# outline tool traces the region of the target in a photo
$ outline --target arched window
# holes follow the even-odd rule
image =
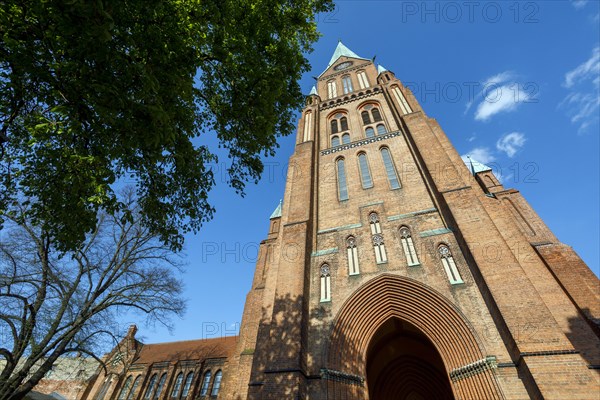
[[[349,131],[348,120],[344,113],[338,112],[332,118],[331,116],[330,124],[331,134],[335,134],[341,132]]]
[[[332,98],[337,97],[337,86],[335,80],[331,80],[327,82],[328,94],[328,98]]]
[[[351,140],[350,141],[350,137],[349,133],[344,133],[342,136],[342,144],[349,144]]]
[[[365,130],[365,136],[368,138],[373,137],[375,136],[374,131],[375,130],[371,127],[367,127]]]
[[[361,114],[362,120],[364,125],[370,124],[371,123],[370,116],[368,111],[365,110],[361,112]]]
[[[339,146],[340,144],[340,140],[339,136],[333,136],[331,140],[332,142],[332,147]]]
[[[438,251],[440,255],[443,266],[447,274],[449,280],[451,284],[459,284],[464,283],[460,275],[454,260],[451,252],[448,246],[444,244],[442,244],[438,247]]]
[[[373,212],[369,214],[369,220],[372,237],[372,240],[376,258],[376,262],[379,264],[387,262],[387,256],[383,239],[379,218],[377,213]]]
[[[385,126],[382,124],[378,124],[376,128],[377,128],[377,135],[382,135],[386,133],[387,133]]]
[[[215,377],[211,393],[211,396],[217,396],[219,392],[222,378],[222,372],[220,369],[215,375]]]
[[[348,126],[348,122],[346,117],[344,116],[340,118],[341,131],[347,131],[349,129]]]
[[[307,141],[311,139],[312,133],[312,113],[313,112],[309,111],[305,114],[304,121],[303,141]]]
[[[112,377],[107,377],[102,385],[100,390],[99,390],[94,398],[94,400],[103,400],[108,390],[108,389],[112,382]]]
[[[372,104],[365,104],[361,113],[361,117],[364,125],[368,125],[374,122],[378,122],[383,121],[379,108]],[[378,125],[377,130],[377,134],[385,133],[385,125],[381,129]]]
[[[401,187],[396,170],[389,149],[385,147],[381,148],[381,152],[386,172],[391,189],[397,189]]]
[[[207,371],[204,375],[201,388],[200,395],[201,396],[205,396],[208,392],[211,376],[211,371]]]
[[[331,129],[331,133],[333,134],[338,133],[338,123],[337,119],[332,119],[330,123]]]
[[[407,114],[412,112],[412,110],[410,106],[407,102],[399,87],[395,86],[392,87],[392,92],[396,100],[400,107],[403,114]]]
[[[347,253],[348,261],[349,275],[359,275],[359,267],[356,240],[354,236],[350,236],[346,239]]]
[[[359,71],[357,74],[357,76],[360,88],[363,89],[364,89],[370,86],[369,85],[365,71]]]
[[[338,190],[339,200],[341,201],[348,200],[348,194],[346,176],[345,165],[343,157],[336,160],[337,174]]]
[[[378,214],[374,212],[373,212],[369,214],[369,221],[372,235],[379,234],[381,233],[381,228],[378,216]]]
[[[153,391],[156,384],[157,376],[157,374],[154,374],[150,379],[144,397],[146,399],[150,399],[151,396]]]
[[[133,379],[132,376],[129,376],[126,380],[122,388],[118,397],[118,400],[124,400],[127,395],[129,392],[131,386],[132,380]]]
[[[373,184],[368,164],[366,153],[362,152],[358,154],[359,167],[361,175],[361,180],[363,189],[373,188]]]
[[[320,301],[322,302],[331,301],[331,283],[330,268],[328,264],[322,264],[320,270],[320,280],[321,296]]]
[[[382,118],[378,108],[374,107],[371,111],[373,118],[374,122],[377,122],[382,121]]]
[[[157,386],[156,393],[155,391],[154,399],[158,399],[160,397],[162,390],[163,390],[167,375],[165,372],[161,377]]]
[[[343,90],[344,94],[351,93],[353,90],[351,79],[349,75],[346,75],[342,77]]]
[[[407,226],[402,226],[400,229],[400,234],[402,246],[403,250],[405,254],[408,266],[414,266],[419,265],[419,263],[410,230]]]
[[[184,384],[182,394],[182,398],[183,398],[187,397],[193,380],[194,374],[193,372],[190,372],[187,376]]]
[[[382,234],[376,234],[372,236],[372,237],[375,254],[377,264],[386,263],[387,261],[387,257],[383,238]]]
[[[175,398],[179,396],[179,392],[181,388],[181,386],[183,379],[183,373],[181,372],[177,375],[176,379],[175,384],[174,384],[171,396]]]
[[[139,385],[141,380],[141,376],[138,375],[134,381],[133,385],[130,391],[128,397],[127,395],[127,400],[131,400],[135,397],[135,393]]]

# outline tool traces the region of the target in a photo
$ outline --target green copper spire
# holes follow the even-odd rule
[[[270,219],[277,218],[282,216],[282,200],[280,200],[279,204],[272,214],[271,213]]]
[[[334,53],[331,58],[327,67],[329,68],[337,59],[343,56],[357,58],[363,59],[359,56],[348,48],[340,41],[339,41]]]
[[[462,157],[463,161],[470,170],[473,175],[474,175],[479,172],[488,171],[492,170],[490,167],[473,159],[468,155]]]

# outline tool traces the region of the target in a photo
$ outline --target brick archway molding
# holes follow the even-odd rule
[[[441,356],[449,377],[454,370],[454,378],[450,382],[456,399],[481,400],[504,399],[493,371],[482,363],[486,356],[482,345],[460,311],[439,293],[430,287],[409,278],[388,274],[383,274],[365,283],[344,303],[334,322],[328,353],[327,384],[328,399],[368,399],[367,385],[362,385],[357,381],[366,375],[366,359],[369,342],[379,327],[389,319],[394,317],[409,322],[421,330],[433,344]],[[471,372],[456,376],[456,372],[469,371],[465,367],[472,365]]]

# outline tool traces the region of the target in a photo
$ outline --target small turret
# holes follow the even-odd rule
[[[321,99],[320,98],[317,91],[316,86],[313,86],[309,94],[306,99],[306,105],[308,106],[310,105],[319,103]]]

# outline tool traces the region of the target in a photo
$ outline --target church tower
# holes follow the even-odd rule
[[[340,43],[309,94],[299,122],[295,150],[290,160],[284,200],[271,216],[268,236],[261,244],[254,280],[247,298],[237,348],[224,378],[225,399],[396,399],[419,400],[442,399],[595,399],[600,391],[600,282],[569,246],[561,244],[517,190],[504,188],[488,167],[473,160],[463,161],[435,119],[428,117],[413,95],[392,72],[359,56]]]

